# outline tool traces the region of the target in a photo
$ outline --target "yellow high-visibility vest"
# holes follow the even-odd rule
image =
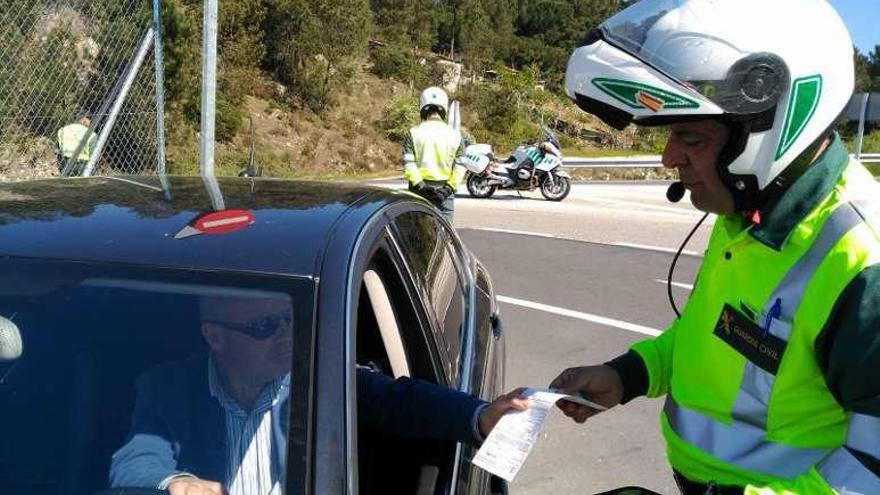
[[[855,487],[872,487],[855,493],[880,493],[880,480],[851,454],[852,449],[880,456],[880,418],[846,412],[831,393],[815,355],[816,342],[844,288],[863,270],[880,262],[880,236],[876,227],[877,187],[870,173],[853,159],[828,196],[794,228],[783,249],[776,251],[755,239],[736,216],[723,216],[716,222],[694,290],[680,319],[658,337],[635,344],[632,349],[642,357],[649,375],[648,397],[667,396],[661,421],[671,466],[693,481],[740,486],[761,485],[760,493],[836,494]],[[755,321],[784,344],[781,354],[764,345],[766,341],[748,337],[729,309],[751,308]],[[725,342],[721,333],[737,336],[757,358],[749,359]],[[765,354],[779,368],[760,364]]]
[[[96,134],[90,131],[88,127],[80,123],[73,123],[58,129],[57,138],[58,148],[62,157],[68,159],[75,153],[81,142],[88,135],[87,141],[76,161],[88,161],[95,146],[97,138]]]
[[[412,150],[405,149],[403,157],[406,177],[411,184],[415,184],[424,180],[448,182],[455,189],[463,178],[465,169],[456,162],[462,147],[462,137],[460,133],[442,121],[428,119],[409,131],[412,144]]]

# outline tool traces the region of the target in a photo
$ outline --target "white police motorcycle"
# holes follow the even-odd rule
[[[571,181],[569,174],[562,169],[562,156],[559,143],[554,133],[544,126],[544,139],[539,143],[518,147],[510,157],[503,161],[497,161],[490,144],[475,144],[467,147],[462,162],[467,169],[466,183],[469,194],[477,198],[489,198],[498,190],[532,191],[538,188],[545,199],[552,201],[561,201],[570,193]]]

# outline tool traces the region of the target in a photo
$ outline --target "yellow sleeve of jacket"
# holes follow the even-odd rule
[[[673,351],[677,333],[678,319],[670,327],[659,336],[641,341],[632,346],[632,351],[640,356],[644,364],[648,379],[646,395],[651,398],[662,396],[668,392],[672,370]]]
[[[462,181],[466,172],[466,168],[461,164],[461,160],[464,155],[466,145],[466,141],[464,137],[462,137],[461,142],[455,153],[455,155],[452,161],[453,169],[448,182],[454,191]]]
[[[411,131],[408,131],[403,143],[402,159],[404,163],[405,175],[409,183],[413,185],[423,181],[421,173],[416,162],[415,149]]]

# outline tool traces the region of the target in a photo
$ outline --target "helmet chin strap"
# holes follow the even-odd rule
[[[730,173],[729,166],[745,150],[752,127],[752,122],[735,122],[725,120],[730,132],[728,141],[719,155],[717,170],[722,181],[733,196],[735,211],[742,213],[758,211],[765,211],[771,208],[787,189],[808,169],[817,153],[833,130],[830,128],[811,144],[763,189],[759,189],[757,177],[753,175],[738,175]]]

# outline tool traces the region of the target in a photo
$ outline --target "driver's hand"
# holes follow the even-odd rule
[[[570,368],[565,370],[551,382],[550,387],[573,395],[580,392],[590,400],[608,408],[618,405],[622,399],[624,391],[621,379],[617,371],[609,366],[604,365],[593,366]],[[590,417],[600,412],[596,409],[566,401],[560,401],[556,404],[565,414],[579,423],[583,423]]]
[[[529,408],[530,404],[529,400],[520,396],[527,389],[519,388],[509,393],[500,396],[490,403],[488,407],[481,412],[478,423],[480,432],[486,438],[504,414],[512,410],[525,410]]]
[[[194,477],[185,476],[172,480],[168,485],[167,489],[170,495],[224,495],[225,493],[221,484],[213,481],[204,480]]]

